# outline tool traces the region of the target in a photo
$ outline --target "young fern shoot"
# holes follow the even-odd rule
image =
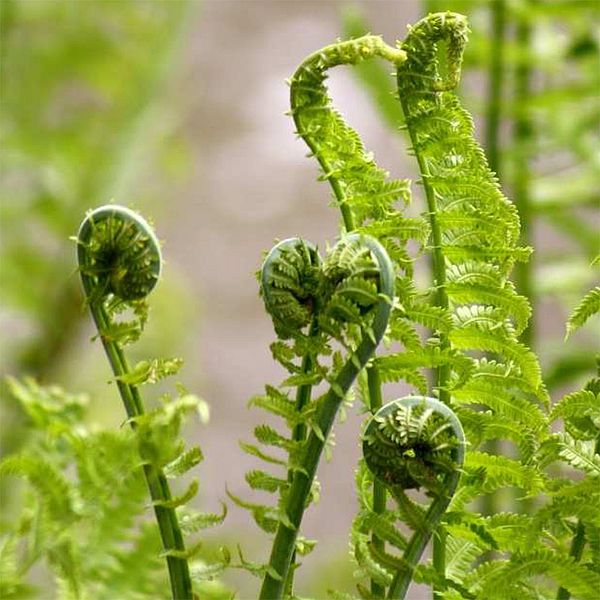
[[[391,261],[382,247],[375,239],[353,233],[342,238],[322,262],[313,244],[295,238],[282,241],[267,255],[261,271],[261,293],[279,339],[272,346],[273,356],[291,373],[279,389],[267,385],[265,396],[254,398],[251,402],[284,419],[291,430],[289,439],[265,424],[256,428],[255,436],[261,444],[286,450],[288,457],[287,462],[266,454],[255,446],[244,444],[248,452],[269,462],[285,466],[287,478],[278,478],[261,471],[250,471],[246,478],[251,487],[280,494],[277,508],[251,504],[230,495],[235,502],[251,510],[258,525],[269,533],[275,533],[269,564],[258,569],[263,576],[260,599],[282,598],[284,594],[291,595],[294,554],[309,552],[313,545],[298,535],[302,518],[314,492],[316,470],[338,411],[356,377],[372,356],[386,329],[394,295],[394,274]],[[312,389],[322,383],[325,391],[311,400]],[[296,388],[295,400],[290,399],[284,388]]]
[[[156,381],[177,371],[182,361],[161,359],[141,362],[132,369],[127,362],[123,347],[140,337],[147,315],[146,296],[152,291],[160,275],[162,258],[158,241],[149,224],[133,211],[121,206],[107,205],[91,211],[81,225],[77,238],[79,268],[87,302],[116,381],[131,426],[139,434],[139,447],[145,477],[152,500],[169,572],[172,595],[175,600],[190,600],[193,596],[188,559],[194,552],[186,550],[176,510],[196,493],[197,485],[195,481],[181,498],[172,497],[166,473],[181,474],[199,462],[202,456],[198,447],[182,453],[178,440],[169,447],[167,433],[174,427],[178,430],[178,422],[183,412],[198,408],[198,401],[189,395],[181,397],[174,404],[168,417],[159,410],[146,414],[138,385]],[[128,309],[133,311],[135,318],[132,322],[119,321],[119,314]]]
[[[436,399],[412,396],[393,401],[380,408],[368,422],[363,437],[363,448],[364,462],[375,478],[388,488],[397,503],[404,520],[415,532],[407,543],[399,531],[395,531],[389,540],[396,547],[400,546],[405,551],[401,560],[375,548],[371,549],[396,572],[391,582],[385,576],[385,572],[379,570],[375,576],[381,578],[384,585],[389,585],[388,598],[404,598],[413,576],[413,572],[431,536],[446,510],[457,487],[464,460],[466,439],[459,420],[452,410]],[[433,500],[426,511],[406,494],[407,490],[422,488]]]

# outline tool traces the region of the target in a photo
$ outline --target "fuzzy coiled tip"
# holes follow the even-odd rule
[[[453,495],[464,460],[465,452],[465,437],[460,421],[450,408],[436,399],[420,396],[412,396],[395,400],[381,407],[370,419],[363,434],[363,453],[366,465],[376,478],[388,487],[405,490],[422,488],[429,494],[437,497]]]
[[[331,249],[323,263],[314,244],[298,238],[292,238],[281,241],[267,254],[260,272],[260,290],[267,312],[271,315],[277,335],[285,339],[298,334],[315,319],[322,330],[333,332],[340,326],[347,323],[364,324],[366,315],[372,312],[375,306],[383,305],[375,316],[373,329],[377,329],[379,339],[385,330],[394,293],[394,272],[392,264],[384,248],[372,237],[351,233],[343,238]]]
[[[315,304],[318,293],[321,260],[315,245],[300,238],[288,238],[276,244],[267,255],[260,270],[260,292],[266,308],[272,319],[277,334],[284,338],[290,337],[299,330],[309,324],[316,308]]]
[[[124,301],[140,300],[149,294],[157,284],[162,268],[162,257],[159,242],[152,228],[145,219],[131,209],[117,205],[103,205],[89,212],[82,222],[77,235],[78,253],[78,261],[83,284],[89,300],[100,300],[112,295]]]

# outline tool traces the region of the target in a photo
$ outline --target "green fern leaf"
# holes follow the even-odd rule
[[[245,478],[250,487],[255,490],[260,490],[274,493],[286,488],[289,484],[286,480],[275,477],[261,470],[253,470],[246,473]]]
[[[181,455],[164,467],[164,472],[166,476],[171,478],[179,476],[185,473],[201,462],[204,458],[201,449],[197,446],[195,446],[181,454]]]
[[[222,502],[222,510],[221,514],[201,512],[193,512],[179,507],[177,511],[178,520],[182,531],[185,535],[189,535],[201,530],[219,525],[223,522],[227,514],[227,505]]]
[[[600,455],[595,452],[596,444],[595,440],[589,441],[575,440],[568,434],[557,434],[559,439],[559,456],[566,462],[573,467],[584,471],[594,477],[600,477]]]
[[[585,324],[588,319],[594,315],[600,312],[600,287],[597,286],[588,292],[581,301],[567,321],[566,335],[566,339],[575,331]]]

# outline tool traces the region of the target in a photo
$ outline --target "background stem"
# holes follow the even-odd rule
[[[531,49],[531,36],[532,32],[530,22],[526,19],[521,18],[516,24],[516,41],[522,58],[518,62],[515,73],[514,92],[514,103],[516,113],[514,119],[513,136],[515,145],[514,160],[514,180],[513,184],[515,204],[519,212],[521,225],[521,243],[526,246],[531,245],[532,237],[532,211],[530,199],[531,169],[529,164],[533,129],[532,122],[527,108],[531,91],[531,81],[532,71],[529,59],[529,53]],[[515,265],[515,281],[518,292],[528,298],[535,314],[536,301],[533,283],[533,257],[526,262],[520,262]],[[534,322],[531,318],[527,327],[521,335],[521,342],[531,348],[534,341]]]

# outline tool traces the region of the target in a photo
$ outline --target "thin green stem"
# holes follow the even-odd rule
[[[376,366],[372,365],[367,368],[367,375],[369,398],[369,407],[372,414],[375,414],[383,404],[381,390],[381,380],[379,370]],[[373,487],[373,512],[377,514],[385,513],[387,501],[387,492],[385,486],[375,477]],[[374,597],[384,597],[385,593],[385,587],[371,579],[371,592]],[[374,533],[371,535],[371,543],[377,550],[385,551],[385,542]]]
[[[296,392],[295,407],[297,411],[301,411],[310,401],[312,390],[312,385],[306,384],[298,387]],[[302,423],[298,423],[294,428],[292,434],[293,441],[298,442],[303,442],[306,438],[306,426]],[[312,370],[314,363],[314,359],[309,353],[303,356],[301,367],[301,374],[308,374]],[[285,595],[290,597],[293,596],[294,569],[290,567],[285,584]],[[313,337],[317,335],[318,329],[317,319],[313,319],[309,331],[309,337]],[[287,479],[290,484],[293,482],[294,474],[294,469],[288,469]],[[296,553],[294,549],[291,559],[290,564],[293,565],[295,561]]]
[[[269,569],[265,575],[259,596],[260,600],[279,600],[282,596],[304,511],[307,505],[319,460],[340,406],[356,377],[372,356],[386,329],[391,308],[391,300],[394,294],[394,270],[389,258],[380,244],[371,238],[365,238],[365,242],[375,256],[380,272],[380,287],[383,297],[378,302],[370,336],[365,333],[353,356],[347,360],[319,404],[315,421],[307,440],[302,463],[302,470],[295,471],[284,508],[286,520],[279,522],[272,548],[269,564]]]
[[[491,19],[491,35],[489,51],[488,88],[487,98],[486,119],[485,147],[490,169],[499,176],[501,163],[499,138],[502,115],[502,91],[505,79],[504,58],[506,19],[506,7],[505,0],[497,0],[490,5]]]
[[[433,501],[424,517],[425,528],[412,537],[404,553],[403,558],[407,568],[397,572],[388,591],[387,599],[401,599],[405,597],[413,576],[414,569],[418,563],[428,542],[435,530],[438,522],[446,511],[459,479],[459,473],[454,473],[451,477],[448,489],[452,491],[446,496],[438,498]],[[444,548],[445,554],[445,540],[435,545],[436,534],[434,538],[434,563],[436,570],[445,569],[445,557],[442,565],[435,565],[436,549]],[[438,595],[433,597],[440,598],[439,592],[433,592]]]
[[[367,35],[360,38],[330,45],[307,57],[296,71],[291,81],[290,97],[291,111],[298,133],[304,140],[319,163],[332,188],[342,215],[344,226],[347,232],[353,231],[356,227],[353,214],[347,200],[347,195],[339,179],[334,174],[335,168],[320,151],[319,145],[313,137],[314,133],[302,123],[302,115],[305,108],[300,99],[305,90],[303,88],[307,81],[312,85],[316,82],[320,85],[325,78],[325,71],[339,65],[353,65],[368,59],[377,57],[382,58],[394,64],[400,64],[405,60],[406,56],[404,52],[388,45],[378,36]],[[329,107],[321,107],[321,110],[329,110]]]
[[[144,413],[143,403],[137,386],[127,384],[119,379],[129,373],[129,367],[123,352],[118,344],[107,339],[102,333],[107,330],[109,319],[101,302],[94,302],[90,304],[90,309],[111,367],[116,378],[117,386],[128,416],[131,420],[131,425],[135,430],[136,424],[134,419]],[[154,503],[154,510],[162,541],[165,551],[184,551],[185,547],[175,510],[158,504],[171,500],[171,494],[167,480],[162,470],[146,463],[143,470],[151,497]],[[169,573],[172,595],[174,600],[191,600],[193,593],[187,560],[167,555],[166,559]]]

